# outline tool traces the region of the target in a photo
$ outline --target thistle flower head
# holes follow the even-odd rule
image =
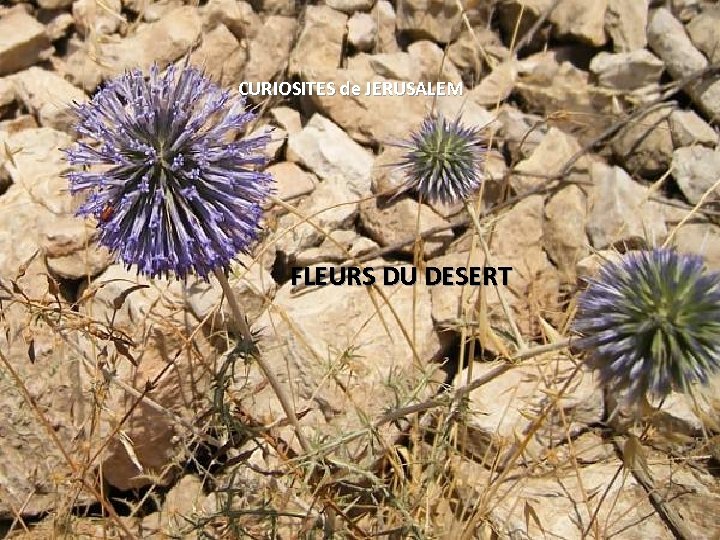
[[[618,389],[628,389],[628,398],[637,401],[649,394],[660,399],[673,391],[687,392],[694,382],[706,383],[710,374],[720,370],[720,273],[705,273],[702,257],[692,255],[680,255],[670,248],[627,254],[619,262],[606,265],[579,298],[575,327],[582,335],[578,345],[587,351],[589,364],[597,370],[603,383]]]
[[[400,191],[415,190],[423,200],[451,204],[464,201],[479,187],[482,180],[480,169],[482,158],[479,129],[462,127],[459,117],[450,122],[440,115],[430,115],[424,121],[420,129],[398,145],[408,150],[403,161],[397,165],[406,173],[407,181],[402,187]]]
[[[147,77],[139,70],[128,72],[107,83],[89,102],[74,107],[78,120],[76,131],[84,138],[65,153],[70,163],[84,168],[67,173],[71,193],[90,192],[76,214],[95,217],[98,221],[99,241],[129,266],[137,265],[138,272],[152,277],[172,274],[182,279],[193,271],[205,278],[216,268],[225,268],[238,252],[245,251],[258,233],[262,203],[271,191],[271,175],[259,171],[266,161],[261,151],[270,139],[268,134],[237,140],[235,134],[256,116],[245,108],[243,99],[217,87],[199,71],[187,65],[180,68],[170,66],[162,76],[155,65]]]

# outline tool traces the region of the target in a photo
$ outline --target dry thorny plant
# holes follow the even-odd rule
[[[243,353],[225,332],[211,328],[207,333],[223,355],[205,358],[194,342],[197,334],[212,325],[206,320],[197,328],[184,328],[159,317],[144,323],[148,336],[173,336],[184,344],[180,353],[189,354],[214,382],[198,396],[197,417],[191,422],[153,401],[153,390],[165,369],[134,389],[115,374],[123,363],[136,366],[144,348],[110,320],[98,320],[79,309],[99,290],[91,288],[79,299],[68,302],[55,279],[47,275],[47,293],[37,298],[25,292],[22,282],[27,265],[14,278],[0,282],[0,324],[8,347],[18,340],[24,344],[30,364],[36,361],[34,332],[39,328],[49,329],[91,377],[91,385],[75,389],[77,401],[93,403],[76,448],[65,448],[55,432],[48,410],[42,410],[16,368],[0,349],[0,383],[16,392],[35,417],[36,434],[62,455],[65,465],[55,478],[58,495],[50,536],[81,535],[87,522],[74,508],[81,501],[93,500],[99,502],[103,534],[142,537],[129,518],[119,516],[118,501],[103,483],[101,463],[104,450],[118,438],[132,456],[132,444],[123,438],[126,423],[140,403],[173,420],[187,447],[182,463],[169,464],[168,469],[195,471],[202,480],[203,490],[217,493],[215,508],[176,518],[173,534],[179,537],[195,532],[201,537],[265,537],[283,529],[305,537],[410,537],[495,538],[498,534],[491,510],[506,500],[522,505],[526,522],[544,532],[534,501],[523,493],[524,479],[542,476],[559,479],[570,474],[577,478],[590,520],[579,524],[582,535],[604,539],[612,528],[613,491],[633,473],[678,535],[690,538],[646,472],[655,434],[648,423],[633,428],[609,422],[601,427],[605,437],[614,443],[622,459],[616,473],[600,492],[588,494],[582,484],[582,457],[576,451],[577,436],[561,402],[583,377],[580,362],[567,348],[575,290],[550,302],[531,289],[527,307],[533,335],[502,331],[491,326],[483,294],[472,308],[460,313],[453,331],[458,337],[460,361],[470,358],[466,379],[421,403],[398,388],[399,404],[378,418],[366,418],[366,428],[320,446],[315,455],[299,455],[281,435],[282,421],[268,427],[242,407],[238,389],[229,383],[243,374]],[[486,412],[473,410],[469,393],[519,365],[533,368],[536,393],[544,398],[527,406],[528,429],[511,439],[496,437],[487,440],[473,427],[472,416]],[[689,81],[669,86],[660,98],[604,123],[609,126],[593,138],[557,174],[549,177],[539,192],[548,193],[571,181],[569,174],[583,154],[600,149],[624,126],[641,118],[654,107],[664,104]],[[158,509],[166,492],[164,470],[155,483],[125,503],[124,515],[143,517],[149,500]],[[383,458],[365,467],[338,459],[336,450],[356,440],[383,449]],[[498,216],[518,200],[507,196],[471,225],[476,233],[470,253],[480,249]],[[118,386],[131,397],[125,409],[113,411],[114,428],[104,435],[97,427],[108,406],[109,388]],[[351,367],[355,352],[352,344],[327,360],[328,377],[337,377]],[[471,372],[474,359],[483,360],[485,348],[501,351],[493,368],[474,378]],[[531,451],[532,441],[547,429],[555,429],[556,445],[542,456]],[[598,120],[568,111],[557,111],[546,116],[545,125],[570,119],[575,125]],[[311,217],[276,199],[275,204],[301,217],[298,225],[307,222],[333,243],[333,238]],[[274,469],[262,470],[247,459],[257,449],[274,456]],[[13,532],[33,534],[33,525],[21,517],[25,508],[14,508]],[[355,259],[338,243],[345,255],[340,262],[358,264],[397,249],[399,244]],[[257,492],[242,487],[248,471],[270,480]],[[712,441],[685,441],[687,454],[703,457]],[[669,453],[664,459],[671,469],[693,467],[693,460]],[[522,39],[513,36],[513,51],[525,47],[545,19],[547,12]],[[379,428],[392,422],[402,429],[399,440],[386,440]],[[139,286],[129,286],[111,302],[118,312]],[[392,303],[377,286],[373,290],[377,316],[382,305]],[[13,328],[5,314],[23,312],[22,331]],[[414,350],[411,329],[393,313],[410,347]],[[510,328],[517,329],[514,311],[504,311]],[[78,336],[92,344],[91,355],[78,346]],[[416,245],[439,231],[433,230],[416,236]],[[475,39],[478,55],[495,64]],[[167,357],[166,369],[172,371],[176,358]],[[518,173],[512,164],[503,181]],[[687,215],[705,211],[698,203]],[[474,34],[467,17],[462,17],[468,31]],[[277,231],[276,240],[290,231]]]

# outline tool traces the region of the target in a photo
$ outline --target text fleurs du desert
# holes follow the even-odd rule
[[[450,267],[442,267],[426,266],[423,272],[419,272],[417,267],[406,265],[404,266],[386,266],[378,268],[368,266],[364,267],[350,266],[315,266],[309,267],[295,266],[291,267],[291,281],[293,286],[302,285],[308,286],[347,285],[355,285],[366,286],[378,283],[385,285],[412,285],[418,282],[418,277],[424,278],[423,282],[427,285],[468,285],[473,286],[508,285],[508,275],[512,268],[508,266]]]

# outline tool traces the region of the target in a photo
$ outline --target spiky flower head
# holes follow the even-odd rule
[[[76,214],[97,218],[99,231],[99,242],[117,255],[129,267],[136,264],[138,272],[150,277],[174,275],[182,279],[192,271],[205,278],[215,269],[225,268],[239,252],[246,251],[258,232],[262,204],[271,191],[272,176],[261,171],[267,160],[261,151],[269,141],[269,133],[237,140],[237,132],[256,116],[245,107],[244,99],[215,85],[199,71],[187,64],[181,67],[170,66],[163,75],[154,65],[147,78],[139,69],[127,72],[104,85],[88,103],[75,105],[78,122],[76,130],[84,138],[66,152],[67,161],[84,169],[67,173],[71,193],[90,192]]]
[[[478,128],[467,128],[461,124],[459,115],[454,121],[448,121],[441,115],[430,114],[424,121],[419,130],[411,135],[409,139],[397,144],[408,150],[402,162],[398,164],[405,174],[408,181],[401,187],[401,192],[415,190],[424,201],[451,204],[464,201],[480,186],[482,179],[480,168],[482,164],[483,150],[480,146],[481,139]]]
[[[587,351],[589,364],[598,371],[602,383],[614,389],[627,389],[629,400],[639,401],[650,396],[662,399],[672,391],[687,392],[694,382],[706,383],[710,374],[720,370],[720,274],[705,272],[702,258],[694,255],[681,255],[671,249],[655,249],[648,251],[628,253],[619,262],[607,263],[579,298],[575,327],[583,336],[578,343],[579,347]]]

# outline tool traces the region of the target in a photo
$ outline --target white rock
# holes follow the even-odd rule
[[[63,131],[71,132],[76,119],[72,111],[73,103],[82,103],[86,101],[87,97],[84,92],[64,79],[56,73],[36,67],[32,67],[9,77],[15,86],[17,97],[38,120],[41,126],[53,128]]]
[[[241,78],[247,56],[246,47],[240,44],[230,30],[224,24],[218,24],[214,29],[203,33],[202,42],[190,55],[190,64],[203,67],[205,73],[210,79],[224,87],[236,84]],[[217,61],[221,58],[222,62]]]
[[[605,29],[612,41],[614,51],[619,52],[626,52],[644,48],[647,43],[646,29],[648,20],[648,14],[649,0],[638,0],[630,2],[623,0],[608,0],[607,10],[605,18]]]
[[[610,167],[601,163],[593,163],[591,170],[591,177],[594,185],[589,200],[590,211],[588,216],[587,231],[593,246],[598,249],[603,249],[619,243],[647,245],[657,245],[664,241],[667,231],[663,215],[655,203],[649,200],[649,189],[635,182],[621,167]]]
[[[279,162],[268,167],[266,170],[273,176],[277,191],[275,196],[284,201],[290,201],[311,193],[317,184],[317,180],[312,174],[305,171],[292,162]],[[283,213],[286,211],[280,209]]]
[[[299,112],[292,108],[288,107],[275,107],[270,110],[270,113],[275,123],[289,134],[294,134],[300,132],[302,128],[301,118]]]
[[[604,23],[608,0],[562,0],[551,13],[549,18],[556,26],[556,31],[559,36],[570,36],[594,46],[603,46],[606,41]]]
[[[649,176],[665,174],[672,161],[673,143],[668,120],[673,108],[668,106],[652,110],[641,116],[621,129],[611,143],[612,148],[616,156],[629,172],[642,176]]]
[[[413,239],[426,232],[438,228],[444,229],[423,240],[426,258],[435,256],[451,242],[454,236],[449,222],[442,218],[427,206],[407,197],[400,197],[390,203],[374,198],[362,202],[360,206],[360,220],[363,227],[372,239],[382,246],[389,246],[404,242],[409,242],[397,250],[401,252],[411,254],[415,251]]]
[[[121,0],[108,0],[101,5],[95,0],[75,0],[72,9],[73,20],[77,29],[80,34],[86,36],[91,33],[108,35],[116,32],[123,21],[123,16],[121,15],[122,5]]]
[[[720,36],[717,29],[720,25],[720,6],[713,6],[705,10],[693,18],[687,26],[687,31],[691,40],[696,47],[706,55],[712,65],[717,65],[720,61]]]
[[[669,117],[669,123],[673,144],[676,148],[698,144],[714,147],[719,141],[718,133],[698,115],[693,110],[674,110]]]
[[[378,26],[376,48],[377,52],[382,53],[388,53],[400,50],[395,35],[396,27],[396,15],[392,4],[387,0],[377,0],[371,14]]]
[[[576,262],[589,253],[589,245],[585,230],[585,224],[587,217],[587,204],[586,197],[577,185],[569,185],[559,191],[549,199],[545,206],[545,213],[546,219],[543,232],[543,243],[550,258],[558,268],[566,282],[575,283]]]
[[[438,338],[433,328],[430,310],[430,291],[422,283],[412,286],[378,286],[387,302],[377,293],[363,286],[349,285],[318,287],[296,293],[290,281],[277,292],[273,303],[254,326],[263,332],[260,346],[265,359],[281,382],[296,401],[297,410],[308,408],[321,412],[325,421],[302,419],[308,438],[314,439],[315,435],[336,436],[362,429],[368,419],[376,418],[400,396],[409,396],[411,389],[418,388],[417,396],[427,396],[430,390],[420,379],[434,370],[428,363],[440,350]],[[255,365],[251,365],[249,377],[244,374],[237,384],[245,388],[258,388],[247,397],[244,405],[256,415],[271,422],[285,416],[267,385],[256,387],[264,378]],[[416,357],[407,338],[412,339]],[[382,269],[378,267],[374,270],[382,277]],[[356,447],[351,443],[350,456]]]
[[[707,66],[707,60],[693,45],[685,31],[683,26],[667,9],[661,8],[652,12],[649,18],[647,34],[649,46],[664,62],[669,73],[677,80],[688,76]]]
[[[718,171],[720,171],[720,151],[701,146],[678,148],[673,154],[673,175],[682,192],[691,204],[697,204],[705,193],[718,181]],[[720,189],[715,191],[720,194]]]
[[[221,24],[227,27],[238,40],[254,38],[261,24],[259,16],[253,11],[252,7],[249,3],[237,0],[209,0],[207,4],[203,7],[203,14],[205,18],[207,29],[211,29]]]
[[[550,128],[530,157],[520,162],[515,169],[519,174],[511,176],[511,184],[516,193],[527,193],[547,183],[549,177],[560,173],[567,163],[581,148],[579,144],[575,138],[556,128]]]
[[[459,34],[462,14],[458,4],[441,0],[397,0],[397,30],[407,32],[416,38],[426,38],[441,43],[449,43]]]
[[[383,53],[367,56],[369,63],[374,72],[378,75],[389,79],[409,81],[414,80],[418,80],[417,73],[417,69],[410,55],[406,52],[396,52],[392,53]]]
[[[472,454],[480,456],[490,449],[506,448],[529,430],[533,416],[542,406],[543,397],[560,389],[564,383],[575,371],[576,364],[568,358],[556,357],[551,360],[537,361],[514,368],[494,378],[486,384],[470,393],[469,406],[476,413],[469,418],[468,425],[472,442]],[[579,433],[587,423],[600,421],[603,414],[603,405],[601,393],[591,373],[581,370],[575,376],[572,384],[573,392],[565,394],[558,405],[564,412],[565,418],[550,419],[530,440],[526,450],[527,457],[538,456],[564,442],[568,434]],[[490,363],[479,363],[473,366],[473,377],[477,378],[491,371],[498,364]],[[461,386],[467,379],[467,374],[464,370],[456,377],[456,385]]]
[[[354,13],[348,21],[348,27],[347,40],[349,44],[359,51],[370,51],[374,46],[376,41],[378,30],[377,24],[375,19],[372,15],[365,13]]]
[[[228,280],[238,302],[242,307],[249,322],[257,319],[272,300],[277,288],[276,283],[269,272],[247,255],[242,255],[237,258],[239,263],[230,274]],[[221,285],[213,278],[210,282],[198,280],[193,282],[187,287],[186,300],[186,306],[193,314],[197,320],[202,321],[215,331],[224,328],[239,335],[241,329],[234,317],[227,301],[223,301],[220,309],[223,294]]]
[[[12,9],[0,18],[0,76],[20,70],[37,62],[46,52],[50,46],[50,42],[44,31],[44,27],[31,16],[19,9]]]
[[[445,54],[441,48],[436,44],[430,41],[424,40],[419,40],[409,45],[407,49],[413,63],[416,67],[416,76],[418,81],[447,81],[455,83],[461,83],[462,79],[460,74],[455,66],[445,58]]]
[[[603,52],[597,54],[590,63],[590,69],[596,76],[600,85],[620,90],[631,90],[658,83],[664,70],[664,62],[645,49],[635,49],[629,52],[623,52],[614,54]]]
[[[320,178],[324,180],[334,177],[341,178],[356,191],[361,194],[370,194],[370,189],[373,158],[370,153],[352,140],[335,123],[320,115],[315,113],[301,132],[289,136],[287,152],[288,160],[297,162],[313,172]]]
[[[359,11],[366,11],[373,7],[374,0],[325,0],[325,3],[332,8],[336,10],[350,14]]]
[[[68,55],[65,59],[65,70],[71,81],[88,91],[94,90],[103,78],[113,77],[131,69],[140,69],[147,72],[155,62],[162,69],[179,59],[198,43],[202,32],[202,20],[197,8],[188,5],[172,8],[160,19],[156,22],[140,24],[134,33],[124,38],[116,35],[108,36],[99,43],[75,42],[68,45]],[[96,60],[102,58],[101,64]]]
[[[244,78],[248,81],[264,82],[273,80],[275,76],[285,70],[289,57],[297,24],[294,18],[275,15],[270,15],[249,44],[248,57]]]
[[[300,35],[290,56],[288,69],[291,76],[298,76],[309,81],[318,80],[318,74],[324,69],[334,69],[340,66],[342,50],[347,22],[347,16],[325,5],[306,5]]]
[[[720,227],[714,224],[706,223],[697,223],[687,222],[677,230],[673,239],[673,243],[680,252],[699,255],[703,257],[706,266],[711,270],[716,271],[720,271]]]

